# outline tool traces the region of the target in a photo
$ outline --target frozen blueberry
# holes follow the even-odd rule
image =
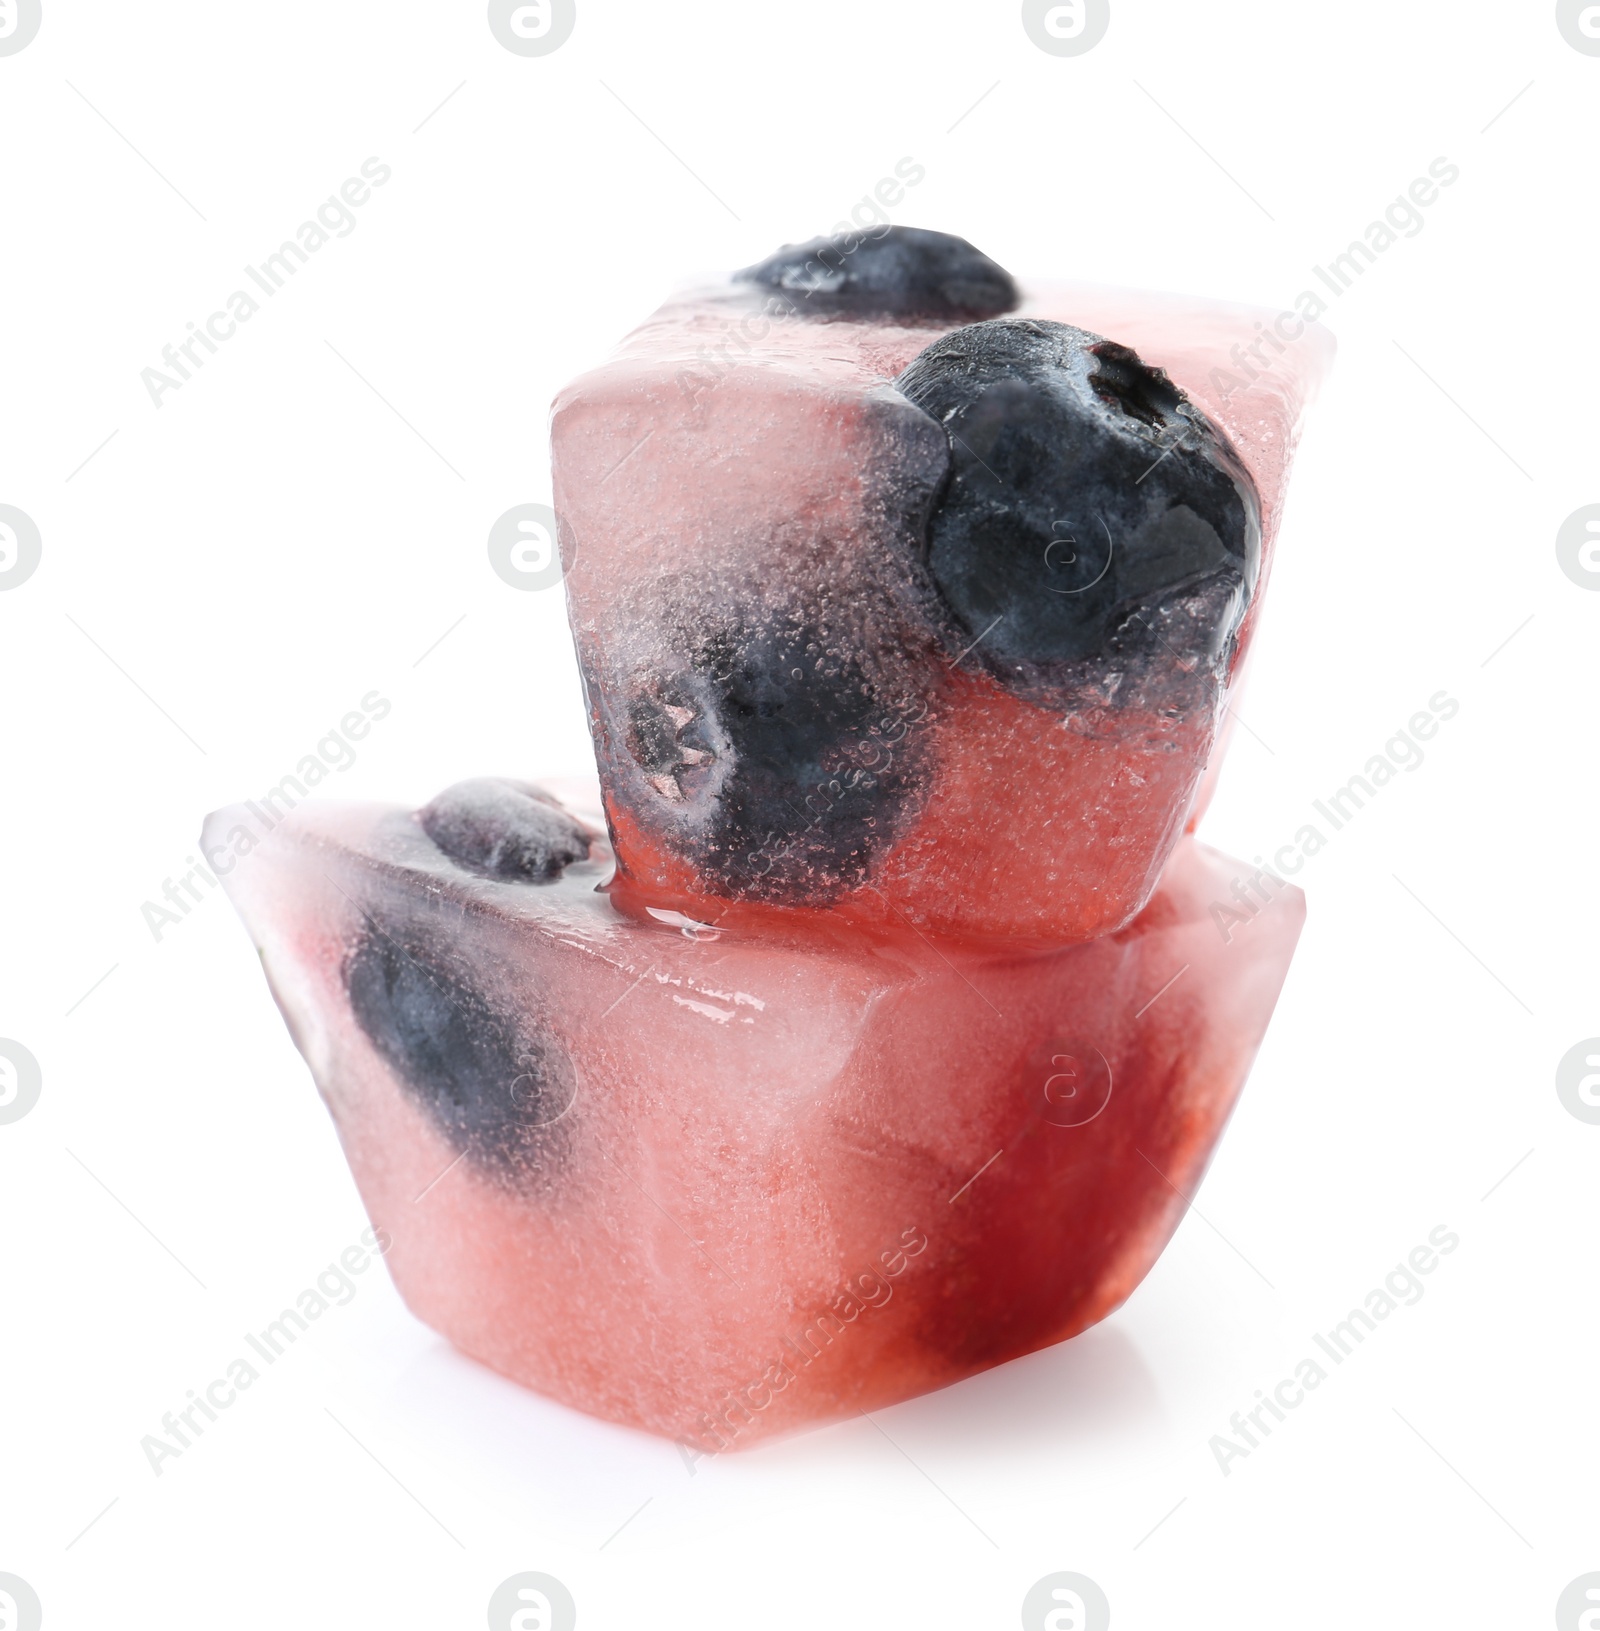
[[[787,904],[821,904],[861,884],[920,808],[929,770],[923,721],[929,709],[905,669],[887,674],[836,631],[826,635],[800,618],[756,610],[742,616],[725,609],[703,611],[675,664],[615,685],[591,685],[591,696],[623,698],[617,714],[603,713],[602,765],[613,800],[632,806],[704,875],[736,894]]]
[[[575,1078],[570,1060],[556,1039],[529,1019],[518,1020],[495,1006],[435,919],[417,914],[404,919],[369,910],[344,974],[356,1020],[416,1103],[431,1114],[453,1146],[493,1175],[522,1184],[560,1157],[565,1131],[563,1120],[575,1097]]]
[[[464,868],[504,881],[544,884],[556,880],[568,865],[589,858],[592,833],[573,816],[530,784],[487,778],[459,782],[439,795],[417,815],[422,828],[437,846]]]
[[[926,526],[925,564],[952,621],[947,637],[971,661],[1024,687],[1082,671],[1085,661],[1143,657],[1159,664],[1215,669],[1225,661],[1255,585],[1260,549],[1259,500],[1251,478],[1222,432],[1159,369],[1148,366],[1129,348],[1059,322],[1012,318],[970,325],[946,335],[924,350],[897,381],[899,391],[943,426],[951,447],[951,474]]]
[[[1011,275],[961,237],[917,228],[888,226],[788,245],[761,262],[735,274],[735,280],[764,285],[794,299],[802,311],[827,316],[873,316],[957,320],[993,317],[1016,307],[1019,293]]]

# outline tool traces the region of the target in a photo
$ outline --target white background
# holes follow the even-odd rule
[[[1559,523],[1596,500],[1596,59],[1564,43],[1549,5],[1116,0],[1105,41],[1078,59],[1038,50],[1012,4],[582,0],[572,40],[543,59],[504,51],[478,5],[47,1],[38,39],[0,65],[0,497],[39,523],[44,564],[0,602],[4,860],[0,1027],[43,1064],[39,1107],[0,1134],[0,1566],[33,1584],[50,1627],[481,1627],[492,1588],[524,1568],[565,1580],[585,1627],[1015,1627],[1027,1587],[1054,1569],[1091,1575],[1126,1627],[1546,1626],[1568,1581],[1600,1566],[1595,1225],[1600,1131],[1564,1111],[1553,1086],[1559,1057],[1599,1029],[1593,822],[1596,596],[1557,569]],[[1328,315],[1342,350],[1302,448],[1244,718],[1206,837],[1245,858],[1276,848],[1441,688],[1462,705],[1428,750],[1304,870],[1311,919],[1267,1042],[1193,1215],[1127,1307],[1079,1341],[865,1422],[686,1469],[674,1447],[569,1413],[476,1368],[411,1319],[377,1273],[158,1480],[139,1445],[351,1241],[366,1222],[328,1122],[227,903],[213,896],[156,943],[140,912],[187,863],[203,812],[276,783],[370,689],[395,705],[326,793],[416,802],[469,773],[580,773],[590,761],[560,592],[518,594],[489,570],[487,529],[512,504],[547,501],[546,404],[684,278],[831,228],[906,155],[928,170],[897,218],[964,234],[1012,270],[1287,304],[1440,155],[1462,178]],[[358,220],[157,411],[139,377],[373,154],[394,169]],[[1461,1248],[1273,1438],[1223,1477],[1208,1444],[1440,1223]]]

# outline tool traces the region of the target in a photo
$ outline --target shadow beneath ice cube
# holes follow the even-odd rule
[[[1102,1324],[1071,1340],[1014,1360],[940,1390],[872,1413],[886,1435],[918,1454],[938,1455],[944,1461],[973,1460],[1009,1464],[1083,1456],[1092,1450],[1124,1448],[1162,1431],[1167,1419],[1157,1385],[1135,1341],[1116,1325]],[[870,1422],[856,1421],[786,1439],[751,1454],[807,1460],[816,1455],[838,1457],[849,1443],[869,1452],[883,1449],[883,1439]]]
[[[1161,1424],[1164,1414],[1155,1381],[1133,1339],[1118,1326],[1102,1324],[1073,1339],[1010,1362],[882,1413],[915,1427],[922,1442],[956,1449],[965,1444],[1009,1454],[1027,1448],[1072,1446],[1090,1438],[1139,1435]]]
[[[1167,1422],[1158,1387],[1134,1339],[1113,1323],[920,1397],[857,1418],[796,1432],[730,1455],[686,1458],[669,1440],[590,1417],[511,1383],[419,1327],[404,1356],[363,1373],[367,1413],[425,1426],[419,1435],[447,1465],[453,1462],[486,1510],[513,1509],[574,1544],[597,1545],[636,1510],[628,1544],[650,1546],[675,1529],[672,1513],[686,1499],[697,1524],[739,1524],[817,1478],[830,1485],[848,1467],[879,1489],[882,1478],[917,1477],[905,1465],[937,1468],[939,1479],[966,1466],[983,1490],[985,1469],[1010,1490],[1059,1475],[1064,1464],[1086,1473],[1100,1459],[1122,1466],[1133,1449],[1164,1432]]]

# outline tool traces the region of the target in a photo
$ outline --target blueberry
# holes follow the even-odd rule
[[[499,880],[543,884],[554,882],[568,865],[589,858],[592,835],[577,819],[530,784],[481,777],[459,783],[444,791],[419,813],[418,820],[430,839],[462,867]]]
[[[1159,369],[1148,366],[1129,348],[1062,323],[1013,318],[961,327],[927,347],[895,383],[907,398],[943,426],[951,447],[951,474],[927,524],[923,561],[945,609],[950,647],[1026,692],[1082,678],[1086,665],[1138,660],[1169,672],[1221,673],[1257,579],[1261,512],[1253,481],[1224,435]]]
[[[920,810],[930,770],[925,739],[929,698],[901,652],[885,654],[834,626],[824,629],[797,612],[705,606],[680,625],[678,652],[646,673],[589,679],[590,694],[599,701],[601,763],[613,803],[622,803],[720,891],[777,904],[821,905],[861,885]]]
[[[512,1017],[493,1001],[459,950],[462,923],[417,911],[405,914],[368,910],[344,970],[355,1019],[415,1103],[430,1114],[450,1143],[491,1176],[523,1188],[557,1164],[565,1147],[565,1116],[576,1095],[576,1079],[569,1057],[554,1036],[531,1016]]]
[[[1010,274],[961,237],[910,227],[887,226],[788,245],[763,261],[735,274],[735,280],[763,285],[795,300],[802,312],[815,315],[960,320],[990,317],[1012,310],[1018,304],[1018,290]]]

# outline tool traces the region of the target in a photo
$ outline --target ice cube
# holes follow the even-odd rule
[[[1118,929],[1142,907],[1194,807],[1224,704],[1255,622],[1302,410],[1332,346],[1314,325],[1288,345],[1270,312],[1070,285],[1024,288],[959,238],[896,229],[879,238],[797,246],[729,281],[679,295],[556,400],[552,439],[567,588],[622,887],[653,904],[732,925],[821,910],[953,936],[1059,945]]]
[[[266,835],[242,809],[209,818],[204,848],[248,927],[289,1028],[330,1108],[368,1213],[393,1240],[387,1262],[410,1308],[469,1355],[566,1404],[713,1452],[906,1398],[1071,1336],[1111,1313],[1138,1285],[1184,1213],[1261,1040],[1303,920],[1300,892],[1237,864],[1185,838],[1145,910],[1120,933],[1060,950],[1021,953],[930,943],[898,921],[876,927],[822,914],[750,932],[608,894],[610,854],[580,821],[528,784],[480,781],[453,789],[416,814],[379,805],[304,804]]]

